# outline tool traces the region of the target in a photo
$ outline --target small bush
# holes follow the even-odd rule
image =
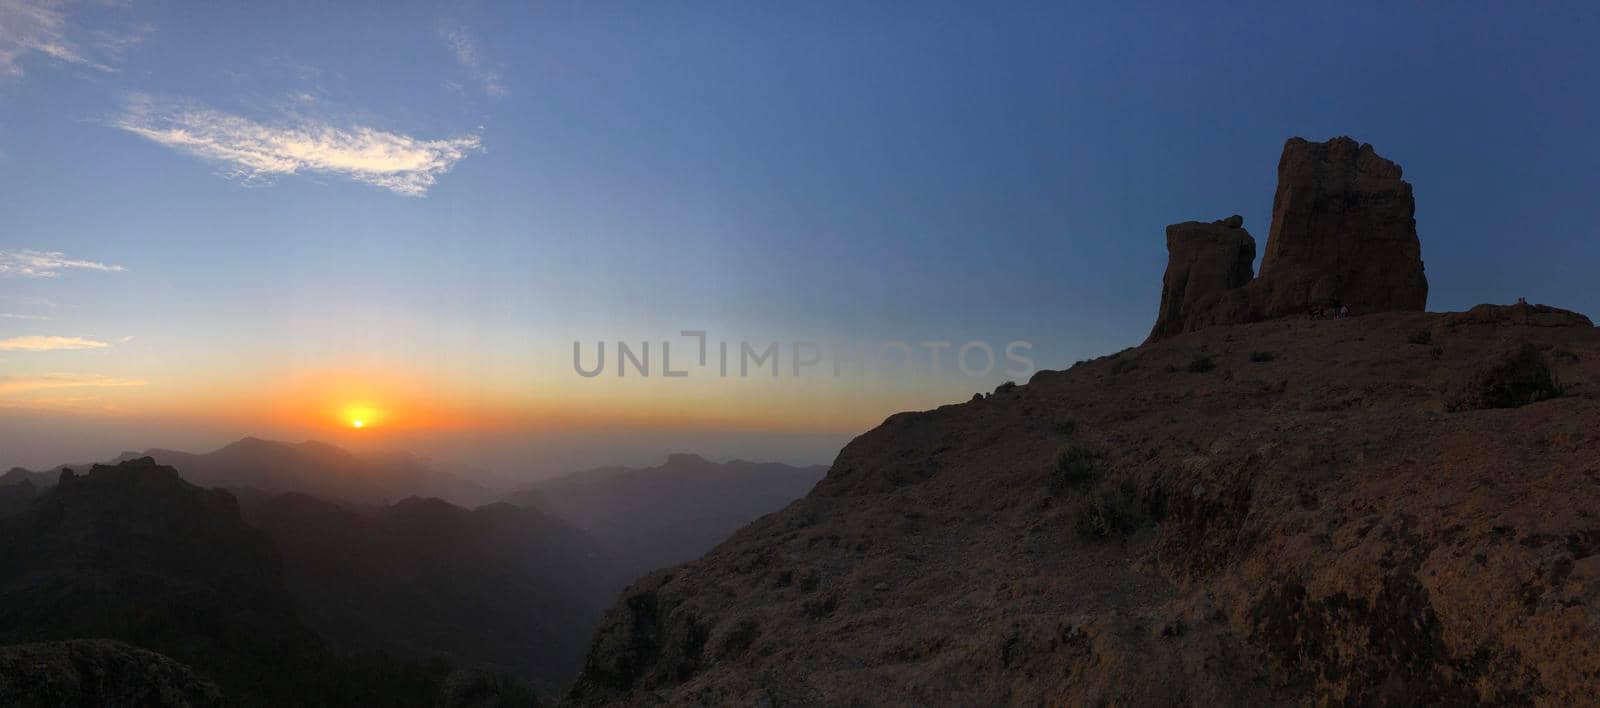
[[[1420,330],[1409,335],[1407,341],[1412,344],[1421,345],[1428,345],[1432,343],[1432,334],[1430,330]]]
[[[1189,362],[1186,368],[1189,373],[1203,373],[1211,371],[1215,368],[1215,364],[1211,358],[1207,355],[1202,353],[1197,353]]]
[[[1092,491],[1077,501],[1070,514],[1073,530],[1078,537],[1087,540],[1101,540],[1125,537],[1140,526],[1144,520],[1138,497],[1134,490],[1125,486],[1102,486]]]
[[[1253,351],[1250,355],[1250,361],[1256,363],[1262,363],[1274,361],[1275,356],[1272,352],[1266,351]]]
[[[1449,402],[1449,407],[1454,410],[1513,408],[1561,396],[1562,392],[1544,354],[1525,339],[1501,351],[1486,365],[1476,371],[1464,383]]]
[[[1444,347],[1436,345],[1430,349],[1430,357],[1436,360],[1441,359],[1444,353]]]
[[[1134,370],[1138,368],[1137,362],[1131,359],[1118,359],[1112,365],[1110,369],[1111,373],[1115,375],[1123,374]]]
[[[1052,470],[1049,487],[1053,494],[1060,494],[1072,488],[1095,479],[1098,455],[1085,447],[1072,444],[1058,452],[1055,466]]]
[[[1066,419],[1056,423],[1056,429],[1057,433],[1063,436],[1068,437],[1072,436],[1077,430],[1077,421],[1073,419]]]

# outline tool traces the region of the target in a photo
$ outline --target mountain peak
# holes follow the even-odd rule
[[[663,466],[700,466],[712,464],[709,460],[696,453],[679,452],[669,454]]]

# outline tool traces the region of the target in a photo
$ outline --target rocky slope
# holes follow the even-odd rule
[[[699,560],[636,582],[608,615],[569,701],[575,704],[1157,704],[1579,702],[1600,693],[1600,480],[1600,334],[1583,316],[1514,305],[1459,314],[1391,313],[1333,321],[1285,320],[1204,329],[1056,372],[960,405],[894,416],[845,447],[817,489],[782,512],[757,521]]]
[[[55,708],[62,706],[160,706],[178,708],[205,708],[227,705],[218,686],[197,676],[193,670],[162,655],[112,640],[75,640],[0,647],[0,704],[21,707]]]

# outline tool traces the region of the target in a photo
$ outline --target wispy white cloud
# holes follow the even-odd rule
[[[75,269],[108,272],[122,272],[127,269],[119,265],[102,263],[88,260],[68,258],[64,253],[57,251],[42,251],[27,249],[18,250],[0,250],[0,275],[36,278],[50,278],[58,276],[61,271]]]
[[[119,344],[125,344],[131,342],[135,339],[135,336],[131,335],[121,337],[117,340]]]
[[[109,388],[138,387],[148,385],[145,380],[118,378],[92,374],[48,373],[34,376],[0,376],[0,395],[11,395],[42,390],[69,388]]]
[[[171,148],[227,166],[226,176],[249,181],[270,180],[276,176],[306,172],[336,175],[387,189],[408,196],[424,196],[435,181],[471,152],[481,150],[481,140],[475,135],[436,140],[422,140],[403,134],[362,127],[343,128],[302,118],[284,125],[268,125],[250,119],[198,106],[160,103],[147,96],[134,96],[124,112],[112,125]]]
[[[0,319],[39,321],[46,321],[50,319],[49,316],[17,313],[0,313]]]
[[[37,352],[67,350],[99,349],[109,347],[110,343],[81,337],[48,336],[30,335],[0,339],[0,351]]]
[[[24,75],[23,60],[32,55],[40,55],[56,61],[85,67],[103,72],[115,72],[124,51],[143,40],[152,30],[147,24],[128,31],[98,30],[82,31],[71,22],[70,13],[76,3],[66,0],[0,0],[0,76],[18,77]]]
[[[487,65],[477,44],[462,25],[445,22],[439,25],[439,33],[451,47],[457,62],[471,77],[481,85],[486,94],[496,97],[506,96],[508,93],[501,79],[499,71]]]

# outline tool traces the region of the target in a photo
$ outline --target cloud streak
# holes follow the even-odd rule
[[[424,196],[440,177],[470,153],[481,149],[480,138],[474,135],[437,140],[422,140],[402,134],[363,127],[344,128],[302,119],[286,125],[270,125],[204,107],[160,104],[146,97],[136,96],[124,113],[112,125],[178,151],[224,165],[227,177],[251,181],[268,181],[282,174],[315,173],[333,175],[384,188],[405,196]]]
[[[36,278],[52,278],[58,276],[61,271],[74,269],[107,272],[122,272],[126,270],[123,266],[66,257],[64,253],[57,251],[41,251],[26,249],[19,250],[0,250],[0,275]]]
[[[450,46],[457,62],[471,77],[481,85],[486,94],[496,97],[502,97],[508,94],[498,71],[486,66],[481,53],[476,43],[461,25],[442,23],[438,31]]]
[[[60,0],[0,0],[0,76],[19,77],[25,73],[22,65],[25,58],[37,54],[61,62],[109,73],[119,71],[112,63],[119,61],[123,51],[142,40],[150,31],[147,26],[130,33],[124,33],[101,30],[87,33],[89,50],[72,37],[85,34],[77,31],[68,20],[67,11],[73,3]]]
[[[116,378],[92,374],[49,373],[35,376],[0,376],[0,395],[10,395],[45,390],[69,388],[108,388],[139,387],[147,385],[145,380]]]
[[[19,352],[37,352],[71,350],[99,349],[109,347],[110,343],[79,337],[47,336],[30,335],[0,339],[0,351]]]

